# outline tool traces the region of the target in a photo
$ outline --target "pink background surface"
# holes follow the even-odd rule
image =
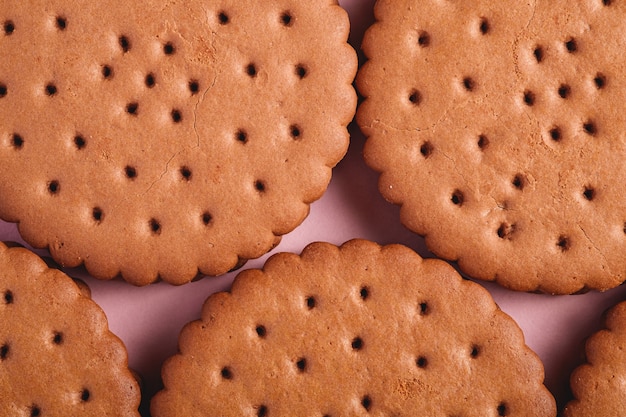
[[[87,276],[81,269],[67,271],[71,276],[83,278],[91,286],[93,297],[107,313],[111,330],[123,340],[128,348],[130,365],[141,374],[144,380],[146,394],[150,395],[160,386],[160,368],[163,360],[176,352],[178,334],[185,323],[199,318],[202,303],[213,292],[228,289],[236,273],[232,273],[216,278],[208,278],[180,287],[160,283],[139,289],[120,281],[98,281]],[[340,244],[353,238],[365,238],[382,244],[401,243],[412,248],[425,257],[431,257],[420,237],[410,232],[400,224],[397,207],[385,202],[377,191],[377,174],[364,165],[361,155],[364,138],[355,125],[351,125],[352,142],[347,156],[334,170],[332,182],[323,198],[312,205],[310,215],[299,228],[284,237],[280,245],[269,254],[260,259],[249,261],[243,269],[260,267],[270,254],[283,251],[299,253],[306,245],[314,241],[323,241]],[[609,307],[626,299],[626,286],[603,293],[591,292],[583,295],[557,296],[516,293],[488,283],[480,283],[489,290],[500,307],[515,319],[524,332],[527,344],[539,355],[545,365],[547,386],[557,398],[560,407],[568,397],[568,381],[571,370],[581,361],[584,339],[599,328],[601,314]],[[373,20],[373,0],[339,0],[349,13],[352,23],[351,43],[358,49],[364,30]],[[15,225],[0,221],[0,240],[21,241]],[[47,251],[39,250],[40,254],[45,255]]]

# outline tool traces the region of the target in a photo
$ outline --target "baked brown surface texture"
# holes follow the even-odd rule
[[[626,302],[622,302],[607,312],[605,318],[605,328],[594,334],[586,343],[586,363],[577,368],[572,374],[570,383],[575,399],[568,403],[564,411],[564,417],[602,416],[609,417],[623,416],[626,408],[626,388],[624,387],[626,355]]]
[[[357,66],[356,52],[346,43],[350,26],[346,12],[333,0],[298,1],[278,0],[260,2],[231,0],[170,2],[101,0],[86,2],[63,0],[22,2],[4,1],[0,16],[0,218],[18,223],[21,236],[34,247],[47,247],[61,265],[71,267],[84,263],[92,276],[105,280],[120,275],[133,284],[144,285],[161,278],[176,285],[188,282],[199,274],[217,275],[267,252],[307,216],[310,203],[321,197],[330,180],[332,167],[344,156],[350,141],[346,127],[355,113],[356,95],[352,84]]]
[[[386,199],[401,206],[402,223],[424,237],[429,248],[441,258],[457,261],[463,271],[473,277],[497,282],[514,290],[572,293],[588,289],[607,290],[626,280],[626,203],[624,198],[626,141],[625,84],[622,75],[626,69],[626,3],[617,1],[597,0],[561,1],[509,1],[379,0],[375,7],[376,22],[367,32],[362,45],[368,60],[357,77],[357,87],[365,98],[356,119],[368,139],[364,151],[367,165],[380,172],[379,189]]]
[[[239,274],[230,293],[217,293],[209,297],[203,308],[201,319],[185,326],[179,340],[180,352],[165,363],[163,370],[164,389],[152,399],[153,417],[216,415],[229,416],[350,416],[364,415],[387,416],[556,416],[554,400],[543,384],[543,368],[538,358],[524,343],[523,335],[514,321],[497,307],[486,290],[471,281],[463,280],[453,268],[440,260],[425,260],[407,247],[399,245],[380,246],[369,241],[353,240],[339,247],[326,243],[312,243],[299,255],[283,253],[272,256],[261,270],[247,270]]]
[[[122,342],[109,330],[104,312],[88,297],[88,289],[82,288],[61,271],[49,268],[37,255],[21,247],[9,248],[0,241],[0,393],[0,415],[34,417],[59,416],[139,416],[140,391],[137,382],[128,367],[126,350]]]

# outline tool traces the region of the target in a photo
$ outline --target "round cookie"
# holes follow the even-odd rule
[[[220,415],[225,416],[337,416],[360,415],[411,416],[556,416],[554,399],[543,385],[543,367],[536,355],[524,344],[522,332],[513,320],[498,308],[486,290],[477,284],[463,279],[445,261],[424,260],[412,250],[400,245],[380,246],[369,241],[355,240],[338,247],[325,243],[310,244],[301,255],[282,253],[270,258],[262,270],[245,270],[237,276],[230,293],[212,294],[205,303],[200,320],[187,324],[179,337],[179,353],[166,361],[162,373],[165,388],[152,399],[153,417]]]
[[[623,416],[626,408],[626,389],[623,382],[626,377],[626,313],[626,302],[622,302],[607,312],[605,319],[605,328],[592,336],[586,343],[586,363],[577,368],[572,374],[570,383],[575,399],[566,405],[564,412],[564,417],[582,417],[591,416],[618,417]]]
[[[21,236],[34,247],[48,247],[55,260],[68,268],[84,263],[91,275],[104,280],[120,275],[132,284],[145,285],[160,278],[174,284],[187,283],[199,274],[218,275],[266,252],[277,244],[280,236],[294,229],[307,215],[310,203],[322,196],[330,180],[332,167],[344,156],[350,139],[346,127],[355,113],[356,94],[352,86],[357,64],[356,52],[346,43],[350,26],[346,12],[333,0],[296,1],[292,0],[253,1],[225,0],[175,2],[100,0],[84,4],[66,0],[8,1],[0,11],[0,181],[0,218],[18,223]]]
[[[408,228],[425,237],[428,247],[440,257],[457,262],[465,273],[478,279],[493,280],[514,290],[572,293],[589,289],[607,290],[626,280],[626,206],[625,193],[626,120],[622,107],[626,99],[626,84],[621,76],[626,69],[626,2],[600,0],[519,2],[515,1],[378,0],[375,9],[376,21],[366,34],[362,45],[368,60],[357,77],[357,87],[365,98],[356,120],[368,138],[364,152],[367,165],[380,172],[379,189],[386,199],[401,206],[401,220]]]
[[[78,285],[61,271],[49,268],[38,256],[21,247],[10,248],[0,242],[0,393],[0,415],[32,417],[61,416],[139,416],[140,389],[137,382],[128,367],[126,350],[122,342],[109,331],[105,313],[90,299],[87,287]]]

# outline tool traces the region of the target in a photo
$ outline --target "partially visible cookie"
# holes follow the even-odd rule
[[[331,178],[331,171],[347,151],[349,136],[346,126],[353,119],[357,97],[352,85],[357,65],[356,52],[348,45],[349,19],[336,0],[223,0],[153,1],[94,0],[86,3],[67,0],[4,0],[0,14],[0,219],[19,223],[19,232],[33,247],[48,247],[54,259],[64,266],[84,264],[92,276],[106,280],[118,275],[139,286],[161,279],[174,284],[185,284],[199,275],[219,275],[267,252],[304,220],[311,203],[322,196]]]
[[[357,86],[365,98],[356,120],[368,138],[364,153],[367,164],[380,173],[379,189],[386,199],[401,206],[401,220],[408,228],[425,237],[428,247],[441,258],[457,261],[461,269],[471,277],[495,281],[513,290],[572,293],[588,289],[606,290],[626,281],[626,192],[626,153],[625,118],[626,84],[622,75],[626,70],[626,2],[605,0],[469,1],[424,0],[378,0],[375,10],[377,22],[367,31],[362,45],[368,59],[357,77]]]
[[[312,243],[300,255],[281,253],[269,259],[263,270],[247,270],[239,274],[230,293],[220,293],[210,296],[204,306],[201,320],[190,323],[182,331],[179,342],[180,353],[167,360],[162,373],[165,388],[152,400],[152,416],[159,417],[220,415],[225,416],[321,416],[332,417],[362,415],[393,416],[555,416],[555,401],[543,384],[543,367],[536,355],[525,345],[521,330],[511,318],[499,310],[487,291],[475,283],[464,280],[445,261],[424,260],[412,250],[400,245],[380,246],[371,242],[355,240],[338,247],[324,243]]]
[[[9,248],[0,241],[0,416],[28,417],[79,416],[139,417],[140,390],[133,374],[128,368],[126,349],[121,341],[109,331],[105,314],[89,297],[88,292],[59,270],[49,268],[38,256],[24,248]]]
[[[566,405],[564,412],[564,417],[586,417],[591,416],[614,417],[623,417],[626,411],[626,302],[621,302],[606,313],[604,322],[605,328],[596,333],[587,340],[586,347],[586,363],[578,367],[572,374],[570,382],[575,399]]]

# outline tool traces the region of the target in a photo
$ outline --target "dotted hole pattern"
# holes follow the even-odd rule
[[[12,345],[10,341],[4,341],[0,346],[0,367],[2,367],[5,362],[7,365],[12,358]],[[65,336],[63,332],[59,331],[52,331],[49,335],[49,339],[50,345],[57,348],[61,348],[65,342]],[[29,416],[33,417],[40,416],[46,416],[45,409],[41,404],[31,403],[23,407],[29,410]],[[17,297],[13,291],[9,289],[3,291],[2,300],[5,307],[10,308],[17,302]],[[87,403],[93,399],[92,392],[86,387],[81,387],[77,392],[76,396],[80,403]]]
[[[134,35],[129,33],[120,33],[117,38],[117,45],[121,54],[132,54],[134,49]],[[124,107],[124,111],[130,119],[140,118],[142,114],[142,104],[136,100],[129,100]],[[277,14],[277,21],[286,29],[296,25],[297,19],[291,11],[286,10]],[[28,143],[28,138],[18,131],[10,134],[10,144],[12,148],[18,151],[23,149]],[[88,147],[88,140],[98,140],[91,137],[88,131],[74,135],[74,150],[80,151]],[[112,81],[116,76],[116,71],[113,63],[104,63],[99,66],[102,82]],[[54,20],[54,24],[60,36],[72,29],[71,22],[68,18],[62,15],[57,15]],[[180,108],[173,108],[169,110],[168,118],[173,125],[182,125],[187,120],[184,110]],[[43,94],[52,99],[64,93],[55,82],[50,81],[42,86]],[[302,125],[293,123],[289,128],[286,136],[294,140],[303,140],[305,136],[305,130]],[[294,66],[293,74],[296,80],[305,80],[310,74],[310,68],[304,63],[299,63]],[[5,37],[14,36],[20,31],[12,19],[7,19],[2,24],[2,32]],[[153,236],[160,236],[163,230],[163,225],[157,220],[153,218],[146,221],[148,233]],[[187,85],[189,97],[197,96],[203,87],[202,80],[190,78]],[[145,74],[144,83],[146,90],[156,89],[159,84],[159,80],[154,71]],[[217,11],[216,19],[220,26],[232,25],[236,24],[226,10]],[[165,58],[173,56],[179,52],[175,42],[167,41],[162,44],[162,53]],[[246,144],[255,139],[250,137],[244,128],[234,130],[234,138],[237,143]],[[98,204],[94,204],[92,218],[95,224],[102,224],[106,218],[103,208]],[[62,189],[59,179],[52,179],[47,182],[47,189],[50,196],[57,196]],[[130,181],[134,181],[140,174],[137,167],[130,165],[121,167],[126,178]],[[244,69],[244,75],[254,80],[261,69],[255,62],[250,62]],[[261,195],[265,194],[268,188],[266,181],[258,179],[253,182],[253,188]],[[11,96],[12,92],[6,82],[0,79],[0,100]],[[190,182],[192,178],[190,167],[180,167],[181,182]],[[199,221],[205,226],[212,225],[213,216],[207,211],[201,214]]]
[[[545,127],[546,137],[554,144],[562,144],[566,143],[565,130],[556,123]],[[580,132],[592,139],[596,139],[602,133],[601,128],[591,117],[580,122]],[[516,223],[504,223],[499,224],[494,234],[503,242],[513,240],[517,229]],[[461,90],[467,93],[472,93],[478,90],[479,82],[474,75],[463,75],[459,77]],[[599,93],[607,87],[609,81],[602,71],[586,75]],[[534,58],[536,65],[542,65],[554,57],[548,55],[543,45],[537,45],[529,52]],[[581,48],[579,40],[571,36],[565,39],[562,44],[563,53],[574,56]],[[565,101],[571,99],[575,93],[574,88],[568,82],[562,82],[554,92],[556,96]],[[532,108],[541,99],[536,92],[528,89],[521,94],[521,102],[528,108]],[[432,34],[423,30],[418,30],[417,43],[418,48],[428,48],[432,46],[433,42]],[[561,235],[555,237],[555,245],[560,253],[566,253],[572,248],[571,238]],[[423,101],[422,93],[417,88],[411,88],[406,99],[411,106],[418,107]],[[478,33],[483,36],[487,35],[494,29],[491,22],[486,17],[482,17],[477,20]],[[420,147],[420,153],[424,159],[430,159],[436,150],[432,141],[424,141]],[[519,191],[525,190],[527,181],[523,174],[515,174],[510,186]],[[450,203],[456,207],[462,207],[466,200],[463,192],[457,189],[451,194]],[[488,151],[490,140],[486,134],[481,134],[477,137],[476,146],[482,152]],[[596,190],[590,186],[585,186],[582,192],[582,196],[585,201],[592,202],[597,196]],[[612,6],[612,0],[601,0],[602,6]],[[626,235],[626,221],[624,231]]]
[[[366,341],[358,335],[345,341],[351,351],[356,354],[366,349]],[[305,374],[308,372],[310,359],[303,355],[292,361],[294,371],[298,374]],[[228,364],[223,366],[219,369],[219,376],[225,384],[237,378],[237,374],[234,367]],[[259,341],[270,343],[271,331],[263,324],[257,324],[253,329],[253,333]],[[318,298],[314,295],[307,295],[302,298],[302,309],[309,312],[314,310],[320,308]],[[469,344],[467,348],[467,361],[479,360],[483,353],[483,348],[477,344]],[[365,394],[359,398],[359,402],[364,411],[371,412],[374,410],[375,402],[375,397],[370,394]],[[435,314],[428,301],[422,301],[416,304],[416,310],[420,316],[425,318]],[[357,297],[363,304],[372,298],[372,288],[368,285],[363,285],[358,288]],[[429,366],[429,358],[425,355],[417,355],[415,359],[415,366],[418,370],[427,371]],[[492,407],[499,416],[508,416],[508,407],[504,401],[500,401]],[[271,411],[268,405],[264,404],[260,404],[251,406],[256,410],[256,416],[267,416]],[[334,417],[329,414],[322,414],[327,417]]]

